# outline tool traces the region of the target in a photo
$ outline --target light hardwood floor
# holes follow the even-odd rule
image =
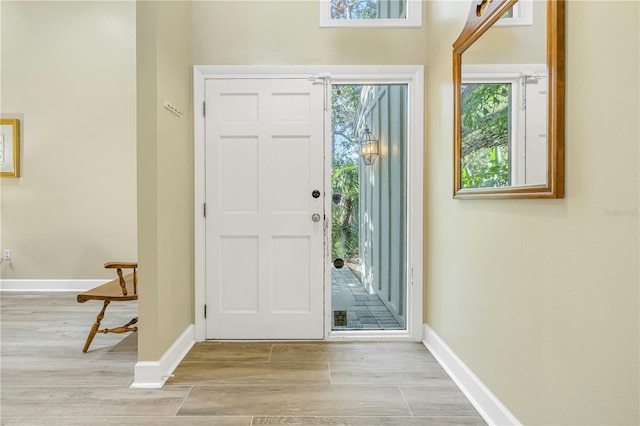
[[[178,367],[162,390],[128,390],[137,356],[137,335],[97,335],[89,351],[85,355],[80,350],[101,303],[77,304],[73,293],[4,293],[0,294],[0,425],[275,425],[481,425],[486,424],[421,343],[254,343],[208,342],[197,344]],[[106,327],[129,319],[136,310],[135,303],[113,303],[103,323]]]

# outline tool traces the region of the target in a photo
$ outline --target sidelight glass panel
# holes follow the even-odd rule
[[[332,85],[332,230],[331,236],[332,284],[332,330],[397,330],[406,328],[407,267],[406,250],[406,217],[407,85]],[[361,143],[367,141],[367,155],[374,149],[379,153],[370,164],[365,163],[361,154]],[[371,149],[371,139],[376,147]]]

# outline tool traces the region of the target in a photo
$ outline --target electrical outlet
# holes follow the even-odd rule
[[[3,255],[3,259],[6,260],[11,260],[11,250],[9,249],[5,249]]]

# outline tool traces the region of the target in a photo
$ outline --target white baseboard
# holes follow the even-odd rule
[[[45,291],[49,292],[56,291],[70,291],[79,292],[86,291],[109,281],[104,279],[91,280],[69,279],[14,279],[6,280],[0,280],[0,291]]]
[[[482,382],[435,332],[426,324],[424,324],[424,344],[476,409],[486,422],[490,425],[520,425],[522,424]]]
[[[195,327],[191,323],[182,334],[172,345],[158,361],[138,361],[135,366],[134,381],[129,388],[161,388],[182,360],[187,354],[195,342]]]

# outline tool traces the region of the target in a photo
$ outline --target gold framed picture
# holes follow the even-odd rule
[[[20,177],[19,158],[20,136],[19,119],[4,119],[0,119],[0,177]]]

